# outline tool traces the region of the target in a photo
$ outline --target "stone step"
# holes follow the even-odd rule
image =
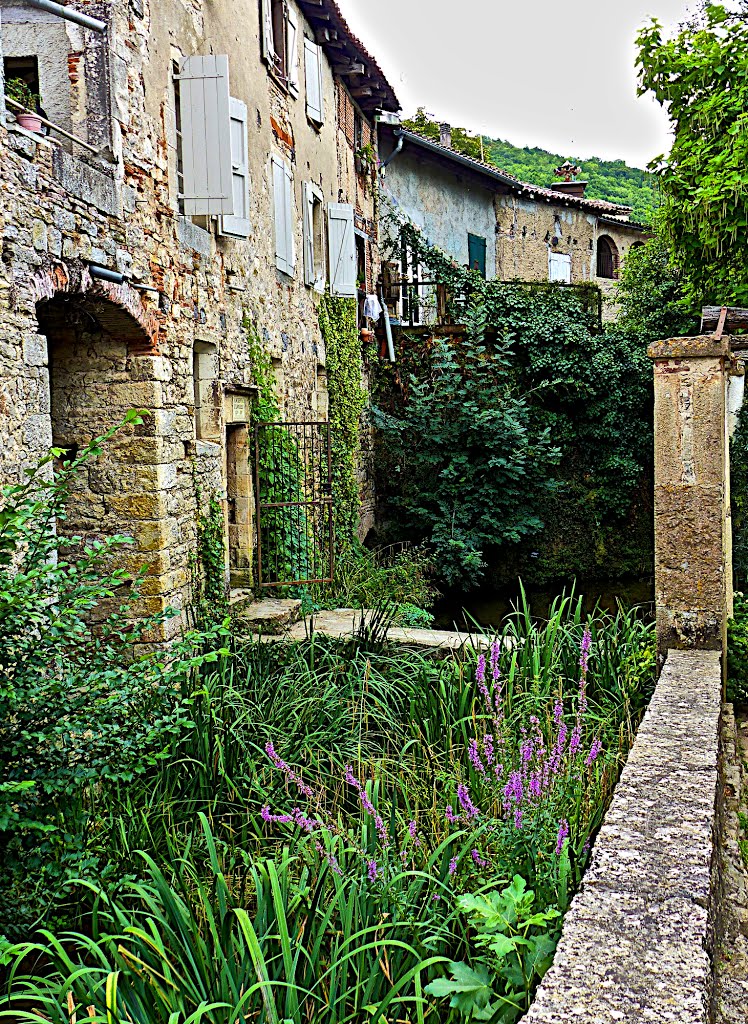
[[[237,620],[251,632],[259,632],[267,634],[277,634],[285,631],[299,620],[301,612],[301,601],[297,599],[266,599],[249,603],[243,603],[243,598],[238,596],[235,603],[232,596],[231,606],[234,610],[238,609]]]

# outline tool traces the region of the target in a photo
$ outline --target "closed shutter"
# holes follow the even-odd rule
[[[477,270],[485,280],[486,277],[486,258],[487,242],[485,237],[479,236],[469,233],[468,237],[469,265],[472,270]]]
[[[232,184],[231,136],[228,57],[224,55],[188,57],[183,61],[179,75],[183,182],[183,211],[185,215],[230,215],[235,213]]]
[[[320,47],[306,37],[304,41],[305,55],[305,66],[307,109],[307,114],[309,118],[319,124],[324,122],[324,105],[322,85],[322,75],[321,52]]]
[[[549,281],[554,282],[571,283],[571,255],[551,252],[549,252]]]
[[[328,204],[328,231],[331,295],[356,297],[356,256],[354,230],[354,213],[353,206],[349,204]]]
[[[276,267],[283,272],[292,276],[295,268],[295,256],[292,189],[293,183],[292,172],[285,162],[274,157],[272,160],[275,228]]]
[[[272,4],[271,0],[260,0],[261,26],[260,25],[262,47],[261,47],[263,59],[270,65],[274,67],[276,58],[274,44],[274,39],[272,13]]]
[[[241,237],[248,237],[250,233],[249,210],[249,186],[247,108],[246,103],[231,97],[230,104],[231,132],[232,175],[234,214],[223,216],[221,223],[221,233]]]
[[[296,12],[289,7],[287,18],[287,42],[286,46],[287,80],[289,90],[294,97],[298,96],[300,90],[299,77],[298,36],[298,18]]]

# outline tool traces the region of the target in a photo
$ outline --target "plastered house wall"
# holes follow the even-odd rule
[[[237,577],[250,576],[252,499],[248,466],[229,463],[238,450],[246,460],[245,434],[255,382],[246,333],[250,322],[273,361],[284,416],[290,420],[327,417],[326,356],[318,322],[319,294],[304,284],[301,205],[303,181],[314,181],[328,202],[353,202],[360,230],[374,229],[374,190],[357,171],[344,125],[338,126],[339,90],[328,57],[323,58],[324,123],[318,129],[307,119],[302,44],[299,95],[295,99],[278,87],[261,60],[258,0],[116,0],[70,5],[109,22],[104,48],[96,34],[35,10],[32,20],[46,38],[66,38],[71,130],[101,150],[100,158],[76,146],[20,131],[9,115],[0,127],[0,402],[4,423],[0,481],[13,482],[54,443],[74,452],[115,423],[133,406],[149,411],[141,425],[123,429],[83,480],[74,498],[69,527],[90,536],[112,531],[131,534],[136,541],[124,560],[133,567],[150,564],[142,610],[184,609],[190,599],[189,560],[194,547],[198,494],[217,493],[226,501],[227,484],[236,486],[232,508],[244,521],[232,524],[245,534]],[[177,204],[173,64],[184,56],[228,53],[231,94],[247,103],[251,231],[247,240],[219,236],[216,222],[180,217]],[[272,156],[284,157],[292,166],[296,268],[293,277],[276,270],[271,169]],[[28,30],[18,19],[19,3],[3,1],[0,11],[13,50],[19,49]],[[124,284],[91,278],[90,263],[124,273]],[[370,281],[378,276],[376,237],[369,237]],[[179,617],[162,627],[165,636],[179,629]],[[299,33],[314,34],[299,10]]]

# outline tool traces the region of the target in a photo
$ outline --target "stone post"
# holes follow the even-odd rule
[[[655,414],[655,579],[658,653],[662,656],[671,648],[725,650],[727,618],[732,614],[732,569],[727,406],[727,386],[730,369],[730,338],[710,335],[670,339],[650,345],[649,354],[654,361]]]

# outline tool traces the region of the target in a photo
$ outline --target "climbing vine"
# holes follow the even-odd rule
[[[362,379],[363,369],[360,343],[358,335],[356,300],[325,295],[320,304],[319,313],[320,327],[325,344],[332,451],[333,475],[332,483],[335,512],[335,539],[338,555],[355,544],[359,517],[360,501],[357,466],[360,455],[360,439],[361,417],[366,406],[367,396]]]
[[[200,486],[195,483],[195,494],[198,511],[196,523],[196,552],[190,556],[190,573],[192,578],[193,610],[199,623],[203,624],[220,621],[228,608],[224,535],[224,513],[222,504],[217,494],[210,494],[205,504]]]

